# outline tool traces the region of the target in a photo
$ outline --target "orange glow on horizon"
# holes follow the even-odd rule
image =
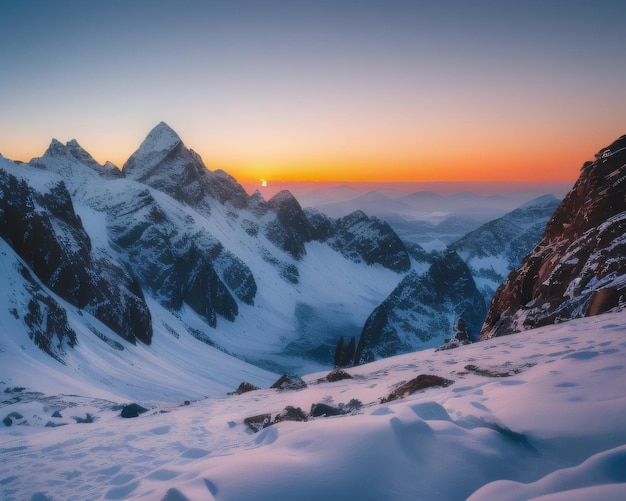
[[[197,136],[185,140],[185,134],[181,133],[185,145],[199,153],[209,170],[222,169],[241,183],[286,182],[442,182],[530,181],[534,182],[573,181],[578,177],[580,168],[586,160],[593,160],[593,155],[615,138],[588,134],[578,138],[568,138],[559,142],[546,135],[541,140],[514,138],[478,142],[476,137],[445,139],[430,137],[431,141],[413,145],[401,140],[395,143],[357,144],[325,149],[323,144],[317,152],[307,143],[300,153],[296,144],[290,144],[283,150],[276,144],[257,149],[258,144],[253,140],[248,148],[243,137],[236,150],[229,144],[209,144]],[[83,140],[79,137],[77,142],[101,164],[108,160],[121,168],[143,138],[135,137],[116,141],[118,148],[112,148],[108,140],[96,136]],[[49,143],[48,138],[34,154],[31,144],[24,141],[12,141],[10,149],[0,152],[7,158],[26,162],[43,154]],[[58,138],[63,144],[70,139]]]
[[[493,181],[572,181],[578,177],[580,168],[585,161],[593,158],[593,154],[584,156],[571,153],[553,157],[528,155],[509,158],[505,156],[456,158],[431,158],[399,160],[337,160],[329,159],[291,162],[287,164],[264,162],[245,161],[240,163],[231,161],[204,161],[210,170],[223,169],[241,183],[268,182],[356,182],[452,182],[465,181],[470,182]]]

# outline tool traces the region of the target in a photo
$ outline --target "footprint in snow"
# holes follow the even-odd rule
[[[610,372],[611,371],[622,370],[624,369],[624,365],[612,365],[614,366],[609,366],[602,368],[601,368],[594,370],[594,373]]]
[[[182,457],[190,459],[198,459],[206,456],[210,454],[210,451],[204,449],[198,448],[190,448],[181,454],[181,458]]]
[[[108,468],[94,472],[92,473],[94,474],[110,476],[112,476],[119,472],[121,470],[121,466],[115,466]]]
[[[613,354],[615,353],[619,353],[617,352],[621,351],[615,348],[608,348],[610,349],[602,350],[600,353],[600,354],[605,355]]]
[[[104,499],[122,500],[127,499],[134,490],[139,486],[139,481],[135,482],[118,487],[112,488],[105,494]]]
[[[154,428],[150,430],[149,430],[152,434],[159,435],[164,435],[170,432],[170,427],[171,426],[167,425],[166,426],[162,426]]]
[[[461,393],[472,390],[473,389],[477,387],[475,386],[465,386],[461,387],[457,387],[452,389],[451,392],[454,393]]]
[[[121,474],[112,478],[109,483],[112,485],[123,485],[129,482],[135,478],[135,475],[131,474]]]
[[[372,415],[380,415],[395,414],[395,412],[388,407],[382,407],[375,410],[375,411],[370,414]]]
[[[165,469],[161,469],[153,472],[147,476],[148,479],[160,481],[168,481],[178,477],[181,473],[174,471]]]
[[[263,443],[268,444],[272,444],[277,440],[278,436],[278,428],[274,426],[270,426],[262,430],[255,439],[255,443],[259,445]]]
[[[600,355],[600,353],[599,352],[591,351],[581,351],[579,352],[571,353],[562,358],[569,358],[577,360],[588,360],[596,357]]]
[[[470,402],[471,405],[476,408],[483,411],[487,412],[491,412],[489,408],[479,402]]]
[[[501,383],[499,384],[506,386],[514,386],[521,385],[526,383],[526,381],[520,380],[504,380],[499,382]]]

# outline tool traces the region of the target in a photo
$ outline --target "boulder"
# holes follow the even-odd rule
[[[122,408],[120,416],[123,418],[135,418],[149,410],[136,403],[132,403],[127,405]]]
[[[269,388],[281,390],[298,390],[303,389],[307,387],[306,383],[298,376],[294,375],[284,374]]]

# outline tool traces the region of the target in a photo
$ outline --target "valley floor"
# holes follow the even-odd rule
[[[81,395],[46,395],[17,387],[5,387],[0,406],[0,486],[1,500],[89,500],[93,499],[220,500],[360,499],[365,500],[523,500],[537,498],[544,500],[626,499],[626,310],[552,326],[445,351],[427,350],[383,360],[347,370],[354,378],[333,382],[321,381],[325,372],[304,377],[308,387],[298,391],[263,389],[243,394],[179,402],[151,401],[137,402],[150,410],[134,419],[120,418],[120,405],[129,402],[121,396],[117,401],[92,398],[86,382]],[[304,422],[281,422],[254,433],[244,422],[244,418],[267,413],[275,416],[287,406],[299,407],[308,414],[312,404],[323,402],[336,408],[353,400],[361,402],[360,410],[337,417],[317,417]],[[423,374],[434,375],[453,381],[449,386],[424,389],[405,398],[381,403],[398,385]]]

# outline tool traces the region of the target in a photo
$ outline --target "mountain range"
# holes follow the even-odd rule
[[[166,124],[158,124],[121,170],[110,164],[100,165],[75,142],[52,142],[45,154],[25,165],[0,157],[0,347],[2,494],[10,500],[153,498],[162,501],[194,499],[318,499],[322,497],[373,499],[620,499],[624,498],[625,408],[621,383],[625,364],[626,196],[626,136],[619,138],[583,165],[579,179],[549,217],[556,200],[542,197],[477,229],[439,253],[403,241],[389,224],[360,210],[337,218],[303,207],[288,191],[265,200],[258,192],[250,196],[226,172],[211,172]],[[487,304],[489,280],[513,266],[522,259]],[[279,372],[316,365],[327,370],[301,378]],[[347,367],[328,372],[334,353]],[[436,350],[447,334],[455,337]]]
[[[464,256],[471,269],[448,252],[427,251],[416,244],[402,239],[388,222],[359,210],[336,218],[313,209],[306,209],[285,189],[266,201],[258,191],[251,195],[225,171],[209,171],[197,153],[186,147],[176,132],[163,122],[155,127],[121,169],[109,163],[100,166],[74,139],[65,144],[53,139],[44,155],[25,164],[0,158],[1,207],[0,234],[22,261],[25,288],[34,292],[23,307],[32,312],[29,316],[13,309],[23,322],[28,336],[42,349],[59,361],[79,340],[60,299],[101,322],[109,331],[98,331],[102,337],[149,344],[162,325],[171,332],[171,324],[156,317],[151,301],[182,320],[186,330],[206,345],[277,372],[311,370],[332,365],[335,346],[340,339],[359,338],[367,358],[405,352],[444,342],[459,314],[465,317],[473,334],[478,330],[486,311],[474,284],[487,273],[473,264],[476,253]],[[525,243],[528,248],[539,238],[545,214],[552,206],[542,199],[512,213],[500,228],[509,228],[516,217],[529,227]],[[507,247],[505,236],[484,252],[496,253],[512,267],[524,251],[521,245]],[[448,273],[448,280],[437,285],[439,297],[433,304],[430,273]],[[394,297],[406,295],[409,285],[422,292],[403,302],[403,313],[394,310]],[[383,337],[378,331],[382,312],[397,325]],[[481,240],[474,234],[459,243],[456,249],[462,255],[470,240]],[[460,299],[457,280],[465,281],[462,290],[470,299]],[[414,205],[425,194],[404,197]],[[442,197],[433,193],[427,199],[441,203]],[[505,277],[501,275],[486,274],[494,282]],[[483,285],[485,300],[493,293]],[[460,194],[455,198],[472,199],[472,194]],[[467,300],[470,310],[459,305]]]

